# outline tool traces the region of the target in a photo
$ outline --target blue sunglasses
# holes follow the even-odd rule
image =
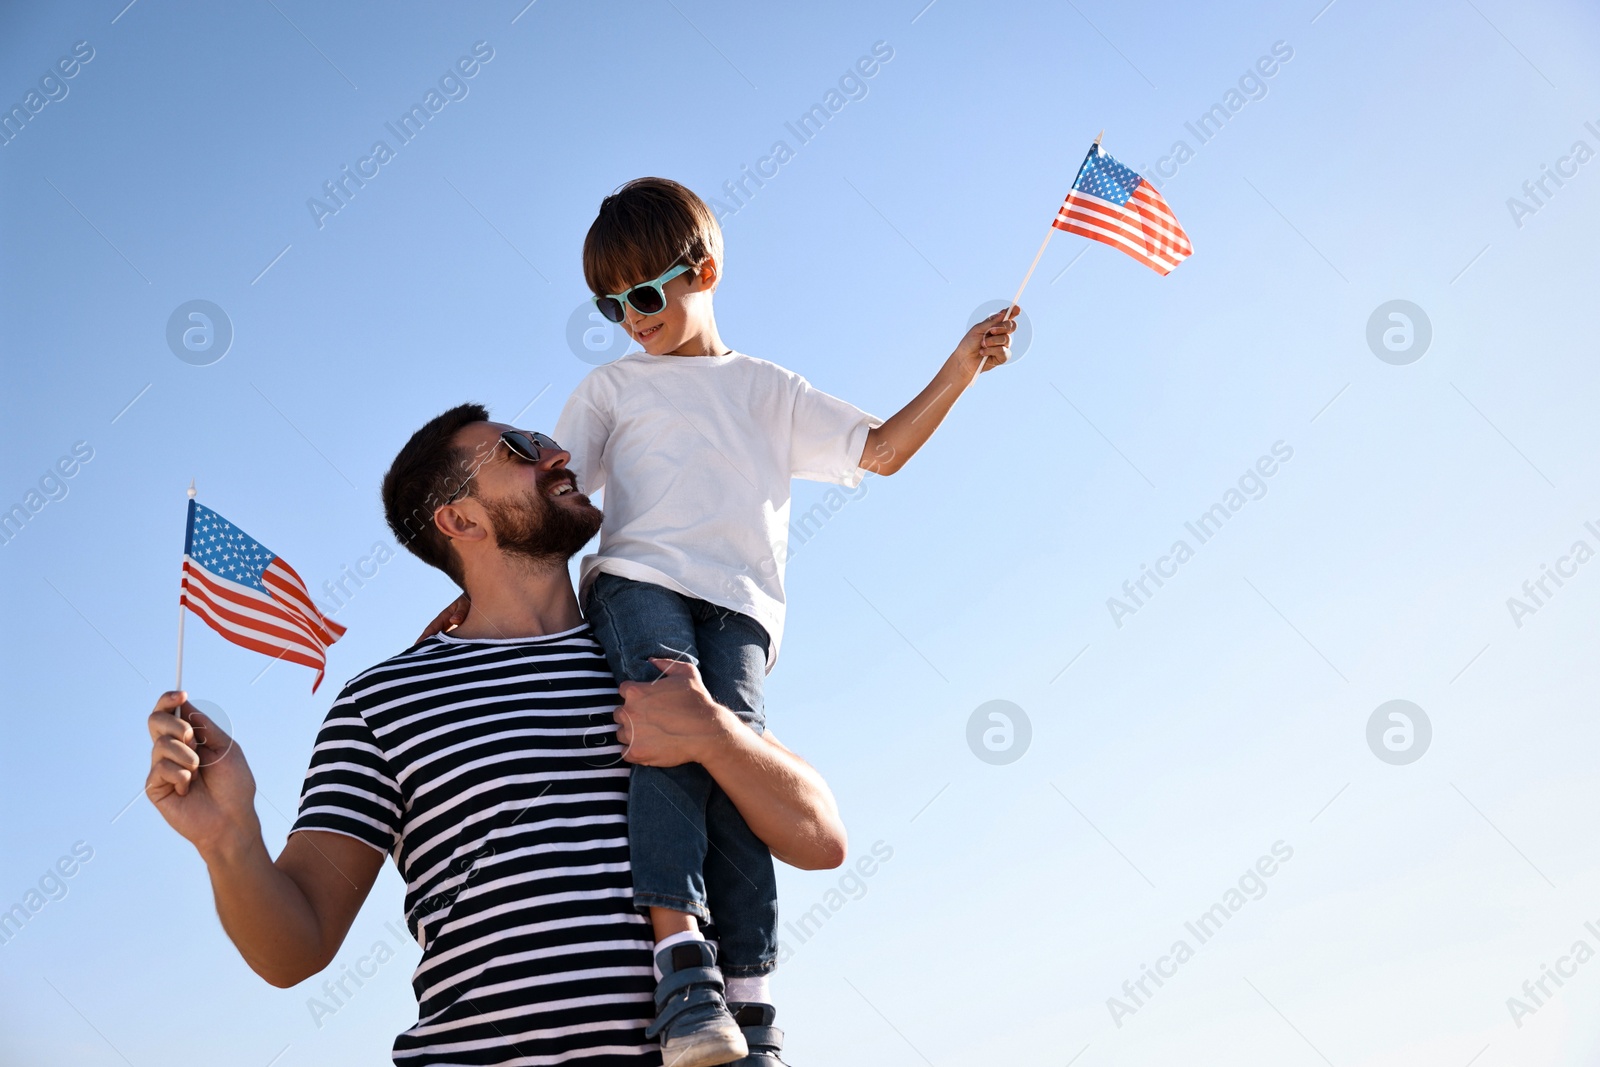
[[[592,298],[601,314],[612,323],[623,323],[625,316],[624,305],[631,307],[641,315],[652,315],[661,312],[666,306],[664,284],[691,270],[690,266],[680,264],[667,270],[656,278],[633,287],[624,293],[608,295],[593,294]]]

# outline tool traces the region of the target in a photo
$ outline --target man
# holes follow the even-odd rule
[[[776,857],[806,870],[838,866],[846,839],[831,793],[816,772],[770,737],[753,733],[707,695],[693,663],[663,661],[660,681],[617,685],[578,608],[566,561],[594,535],[602,518],[566,468],[568,455],[547,438],[489,422],[486,409],[468,403],[441,414],[414,434],[384,477],[383,496],[389,525],[412,552],[447,573],[468,593],[473,608],[466,622],[381,663],[347,683],[318,733],[295,824],[277,861],[268,858],[255,812],[253,779],[241,749],[178,692],[162,695],[148,721],[154,746],[146,792],[169,823],[205,858],[223,926],[250,967],[280,989],[296,985],[329,966],[388,854],[406,882],[405,920],[424,952],[413,978],[420,1019],[394,1041],[393,1060],[402,1065],[530,1065],[576,1061],[590,1067],[660,1063],[644,1031],[653,1014],[651,928],[632,906],[626,816],[628,762],[653,766],[701,763]]]

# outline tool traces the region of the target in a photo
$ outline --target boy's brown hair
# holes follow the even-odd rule
[[[604,198],[583,244],[584,277],[591,291],[602,295],[615,293],[655,277],[680,262],[695,268],[714,257],[720,277],[723,269],[723,239],[717,219],[703,200],[685,186],[665,178],[647,177],[632,180]]]

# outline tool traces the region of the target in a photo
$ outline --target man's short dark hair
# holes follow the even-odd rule
[[[582,257],[585,279],[593,293],[610,294],[652,278],[680,262],[698,269],[708,258],[715,258],[720,276],[724,269],[722,232],[714,214],[701,198],[681,184],[664,178],[646,177],[630,181],[605,198],[585,238]]]
[[[396,456],[383,479],[381,491],[387,522],[399,542],[423,561],[444,571],[457,585],[464,587],[464,575],[458,553],[432,520],[436,509],[459,492],[473,467],[471,452],[453,443],[458,431],[472,423],[490,421],[487,407],[476,403],[464,403],[441,413],[415,432]],[[471,482],[465,482],[467,494],[472,492]]]

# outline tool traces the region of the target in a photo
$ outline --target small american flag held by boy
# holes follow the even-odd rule
[[[1148,181],[1103,151],[1097,143],[1092,147],[1053,225],[1062,230],[1110,245],[1164,275],[1194,251],[1188,237],[1161,194]]]

